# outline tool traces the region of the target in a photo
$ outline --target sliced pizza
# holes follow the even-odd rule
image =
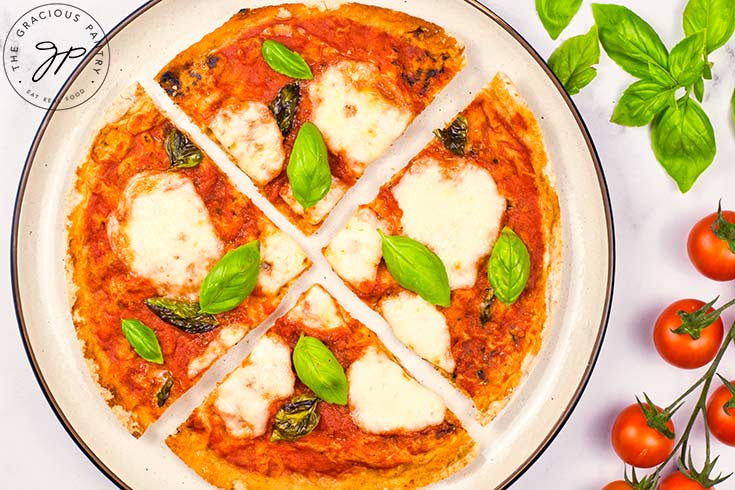
[[[92,144],[87,160],[78,168],[68,226],[68,278],[73,320],[91,373],[113,411],[132,435],[139,436],[166,408],[199,378],[204,370],[274,310],[291,282],[309,266],[308,258],[296,242],[280,230],[240,192],[207,156],[157,110],[139,85],[118,99]]]
[[[397,11],[350,3],[332,9],[293,4],[241,10],[222,26],[174,58],[157,76],[160,84],[171,97],[203,131],[213,138],[283,214],[309,235],[316,230],[334,206],[363,173],[367,165],[384,153],[464,65],[463,46],[438,26]]]
[[[554,286],[552,273],[560,263],[559,203],[547,175],[547,158],[540,129],[535,118],[509,79],[500,73],[448,127],[436,131],[437,137],[383,187],[374,201],[359,208],[325,250],[325,256],[335,270],[366,303],[380,312],[400,340],[434,365],[474,401],[480,422],[487,423],[505,403],[526,372],[530,358],[538,351],[549,307],[547,292]]]
[[[210,483],[223,489],[380,489],[417,488],[442,479],[464,467],[476,455],[476,446],[457,418],[448,410],[440,397],[409,376],[373,333],[353,318],[320,286],[316,285],[303,294],[295,306],[260,339],[244,362],[223,381],[166,442],[179,457]]]

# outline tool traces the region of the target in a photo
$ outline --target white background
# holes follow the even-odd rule
[[[735,208],[735,133],[729,101],[735,84],[735,41],[713,55],[715,79],[708,83],[704,106],[715,126],[718,145],[717,159],[688,194],[682,196],[652,156],[646,128],[625,129],[607,122],[619,96],[632,79],[602,54],[598,78],[574,99],[589,127],[603,163],[611,194],[616,230],[617,273],[612,313],[604,346],[589,385],[573,415],[547,451],[511,489],[516,490],[557,489],[595,490],[622,476],[623,466],[609,446],[609,432],[615,414],[645,390],[659,405],[666,405],[699,376],[698,372],[681,371],[668,365],[658,357],[651,340],[651,328],[659,312],[676,298],[693,297],[708,300],[720,294],[723,300],[735,296],[733,283],[717,283],[699,276],[687,259],[685,246],[688,230],[697,219],[715,210],[720,197],[725,207]],[[110,489],[115,487],[82,454],[60,425],[45,400],[28,363],[19,334],[12,303],[8,256],[13,205],[23,162],[44,111],[28,105],[0,77],[0,231],[0,301],[0,489]],[[532,0],[485,0],[486,4],[518,30],[546,59],[559,43],[550,40],[536,16]],[[686,0],[616,0],[634,9],[654,26],[669,48],[682,38],[681,16]],[[74,0],[74,4],[92,14],[107,31],[141,4],[137,0],[97,3],[90,0]],[[0,36],[4,34],[21,14],[42,1],[5,0],[0,7]],[[593,22],[588,0],[584,0],[583,8],[561,38],[586,32]],[[715,443],[715,453],[722,453],[721,469],[735,472],[735,450]],[[735,355],[728,353],[720,372],[731,379],[735,377]],[[718,486],[719,490],[735,488],[735,478]],[[735,314],[724,314],[726,325],[732,324]],[[685,423],[677,416],[678,428]]]

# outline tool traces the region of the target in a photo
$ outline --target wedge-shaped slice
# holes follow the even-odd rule
[[[476,454],[476,446],[459,421],[445,406],[441,398],[409,376],[371,331],[348,315],[321,286],[315,285],[302,296],[297,304],[260,339],[242,365],[230,374],[167,442],[172,450],[207,481],[222,488],[270,489],[381,489],[416,488],[442,479],[464,467]],[[332,353],[347,375],[346,406],[318,400],[309,420],[304,416],[293,441],[279,439],[274,423],[298,396],[316,396],[297,376],[293,369],[294,348],[302,335],[319,339]],[[320,379],[325,379],[325,367],[320,365]]]
[[[233,161],[256,183],[267,198],[305,233],[309,234],[316,230],[334,206],[363,173],[366,166],[381,155],[464,65],[463,49],[456,40],[438,26],[396,11],[357,4],[345,4],[335,8],[311,7],[299,4],[284,5],[241,10],[222,26],[177,56],[157,74],[159,83],[180,107],[227,152]],[[328,159],[332,178],[328,193],[312,207],[308,201],[306,211],[296,197],[286,170],[297,133],[305,121],[313,122],[320,130],[329,153]],[[262,50],[265,41],[274,41],[299,54],[310,68],[313,78],[297,80],[274,70],[265,60]]]
[[[106,401],[132,434],[138,436],[177,398],[195,382],[204,370],[275,309],[291,282],[309,266],[309,260],[296,242],[273,225],[247,198],[235,189],[226,176],[157,110],[140,86],[119,98],[93,142],[88,158],[77,170],[77,179],[71,196],[75,204],[68,223],[68,256],[69,288],[74,324],[93,378],[98,383]],[[198,315],[200,283],[226,252],[255,240],[259,240],[260,266],[255,289],[237,308],[215,315]],[[138,320],[154,331],[164,362],[153,355],[151,363],[136,353],[135,347],[155,346],[149,336],[128,342],[121,327],[123,320]],[[160,318],[145,302],[154,298],[186,302],[189,318],[177,326]]]
[[[560,261],[559,215],[557,197],[547,178],[547,160],[538,123],[509,79],[500,73],[449,126],[443,141],[437,137],[383,187],[374,202],[360,207],[325,250],[325,256],[334,269],[367,304],[380,311],[399,339],[438,368],[476,403],[479,421],[487,423],[505,403],[526,372],[529,361],[538,350],[549,307],[547,292],[555,285],[549,274],[558,268]],[[440,258],[446,270],[452,299],[448,307],[436,306],[398,284],[382,259],[382,241],[377,229],[388,235],[404,235],[425,245]],[[500,231],[507,227],[520,237],[530,256],[530,272],[524,288],[518,274],[510,277],[520,295],[515,301],[490,286],[488,275],[489,258]],[[510,264],[521,268],[522,257],[508,255],[508,248],[500,247],[497,259],[501,267]]]

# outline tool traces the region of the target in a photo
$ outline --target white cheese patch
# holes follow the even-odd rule
[[[260,236],[261,269],[257,283],[266,295],[276,295],[281,288],[305,270],[309,263],[307,256],[298,243],[285,233],[273,226],[269,226]]]
[[[108,221],[107,230],[113,248],[127,264],[133,273],[149,279],[161,295],[195,296],[202,281],[211,267],[221,255],[223,247],[211,221],[207,208],[190,179],[176,172],[146,172],[136,176],[128,183],[118,208]]]
[[[472,164],[460,162],[457,168],[446,172],[436,160],[425,158],[414,163],[392,191],[402,211],[401,221],[404,234],[427,245],[441,258],[447,270],[451,289],[470,287],[475,284],[479,260],[488,254],[498,234],[501,219],[506,207],[506,201],[498,192],[495,182],[488,171]]]
[[[440,397],[407,375],[402,367],[371,346],[362,357],[351,364],[348,370],[349,398],[349,406],[353,420],[362,430],[372,433],[388,433],[398,431],[417,431],[442,422],[445,416],[446,406]]]
[[[326,216],[334,207],[348,190],[348,186],[338,179],[333,176],[330,189],[324,197],[313,206],[305,211],[301,205],[293,195],[290,184],[287,184],[281,188],[280,195],[286,203],[296,214],[304,216],[310,224],[316,225],[322,222]]]
[[[200,373],[207,368],[231,347],[241,340],[247,330],[248,329],[240,326],[231,325],[220,328],[219,333],[210,343],[203,353],[189,362],[187,373],[189,378],[193,379]]]
[[[411,119],[411,110],[388,99],[374,88],[381,82],[379,70],[373,64],[362,62],[342,61],[319,73],[308,87],[308,94],[313,106],[312,120],[321,131],[331,152],[346,155],[352,173],[356,176],[362,175],[365,166],[382,154],[404,131]]]
[[[407,291],[402,291],[396,295],[384,298],[380,304],[382,313],[396,335],[401,341],[425,359],[450,373],[454,371],[455,362],[450,349],[450,338],[449,331],[445,317],[432,305],[419,296]]]
[[[255,346],[244,365],[233,371],[217,389],[214,406],[224,421],[228,432],[236,437],[257,437],[266,433],[270,404],[274,401],[291,396],[294,391],[295,376],[291,367],[291,349],[278,335],[266,334]]]
[[[289,311],[288,316],[291,320],[297,321],[310,328],[324,330],[341,327],[345,324],[336,302],[330,294],[319,285],[316,285],[311,287],[303,298]]]
[[[258,102],[246,102],[239,110],[233,111],[228,108],[221,109],[209,124],[209,128],[217,139],[234,158],[238,166],[258,185],[264,185],[281,173],[285,159],[282,134],[273,115],[265,104]]]
[[[355,285],[365,281],[373,281],[376,277],[378,266],[382,257],[381,238],[376,229],[382,228],[385,232],[385,227],[375,213],[370,208],[361,208],[349,219],[346,225],[335,237],[326,249],[324,255],[337,274],[345,280]]]

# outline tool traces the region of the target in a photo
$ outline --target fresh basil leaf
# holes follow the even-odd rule
[[[327,194],[331,186],[332,178],[328,160],[327,150],[321,132],[312,122],[306,122],[300,128],[294,143],[287,167],[287,173],[294,197],[305,210],[313,206]]]
[[[256,284],[260,269],[260,260],[259,241],[254,240],[227,253],[213,266],[203,281],[200,290],[200,312],[205,313],[215,314],[231,310],[238,306],[243,300],[251,294]]]
[[[170,372],[169,372],[164,383],[159,391],[156,396],[157,400],[157,405],[159,408],[163,406],[169,398],[171,390],[174,384],[174,379]]]
[[[544,27],[549,34],[551,38],[555,40],[568,25],[576,14],[581,6],[582,0],[536,0],[535,3],[538,15]]]
[[[308,65],[301,55],[291,50],[282,44],[272,40],[265,40],[262,45],[261,53],[267,64],[275,71],[282,74],[293,78],[310,80],[313,79],[313,75]]]
[[[611,4],[592,4],[593,15],[599,31],[599,39],[608,56],[627,72],[639,78],[647,78],[649,74],[649,63],[653,62],[666,70],[667,66],[668,51],[658,35],[650,25],[629,9],[625,7]]]
[[[714,222],[712,223],[710,228],[715,236],[720,239],[726,241],[731,252],[735,254],[735,223],[732,223],[725,219],[722,213],[721,204],[721,200],[718,205],[717,216]]]
[[[596,77],[597,71],[592,66],[599,63],[600,53],[596,26],[593,26],[587,34],[572,37],[563,42],[552,54],[548,61],[549,66],[559,79],[568,93],[573,96],[578,93]]]
[[[210,314],[206,313],[200,313],[198,304],[194,302],[183,301],[169,298],[159,297],[154,297],[145,300],[146,306],[163,321],[168,323],[187,333],[196,334],[204,333],[212,330],[218,326],[218,322],[216,318]]]
[[[653,150],[657,159],[671,177],[676,181],[680,190],[683,194],[689,190],[702,172],[707,169],[714,159],[716,152],[716,147],[714,131],[708,117],[697,102],[686,96],[677,102],[676,106],[667,108],[654,119],[651,130],[651,139]]]
[[[687,4],[683,16],[683,26],[685,34],[689,36],[699,32],[704,32],[706,39],[705,45],[707,53],[711,53],[726,43],[735,31],[735,3],[731,0],[690,0]]]
[[[176,129],[172,129],[167,134],[165,140],[165,148],[170,164],[169,169],[191,168],[199,165],[203,158],[201,150],[191,142],[186,135]]]
[[[444,307],[449,307],[451,295],[447,273],[444,265],[438,256],[424,245],[417,241],[405,236],[386,236],[380,229],[378,231],[382,239],[382,253],[388,270],[399,285],[416,293],[430,303]]]
[[[704,79],[701,77],[694,82],[693,89],[696,99],[700,102],[702,102],[704,97],[704,89],[705,91],[704,83]]]
[[[319,399],[315,396],[306,394],[296,396],[276,413],[272,433],[270,440],[272,442],[283,440],[288,441],[294,441],[310,433],[318,424],[320,416],[316,409],[318,405]]]
[[[346,405],[348,396],[348,385],[344,370],[334,355],[322,341],[314,337],[306,336],[302,333],[293,351],[292,357],[295,370],[300,380],[321,399],[333,404]]]
[[[613,123],[625,126],[644,126],[649,124],[657,114],[669,105],[675,104],[675,87],[662,86],[657,82],[650,80],[640,80],[627,88],[617,104],[611,119]]]
[[[147,361],[159,364],[163,364],[163,357],[160,345],[154,331],[142,322],[135,319],[123,319],[121,322],[121,327],[124,335],[128,342],[138,355]]]
[[[467,136],[468,124],[466,118],[460,114],[446,129],[435,129],[434,132],[435,136],[441,141],[447,150],[458,156],[464,156],[467,142]]]
[[[701,77],[704,63],[703,59],[705,43],[705,38],[704,33],[700,32],[687,37],[676,45],[671,51],[669,57],[669,70],[671,74],[681,87],[688,87]]]
[[[649,75],[647,78],[656,82],[660,85],[667,87],[674,88],[678,87],[678,82],[668,70],[655,63],[651,62],[648,66],[649,66]]]
[[[509,227],[504,227],[493,248],[488,266],[488,281],[493,288],[496,297],[507,306],[515,303],[525,288],[530,274],[530,257],[527,247],[520,237]]]
[[[287,136],[290,132],[292,128],[295,116],[297,112],[300,99],[300,83],[296,81],[282,87],[279,91],[275,99],[269,104],[269,108],[274,116],[283,136]]]

